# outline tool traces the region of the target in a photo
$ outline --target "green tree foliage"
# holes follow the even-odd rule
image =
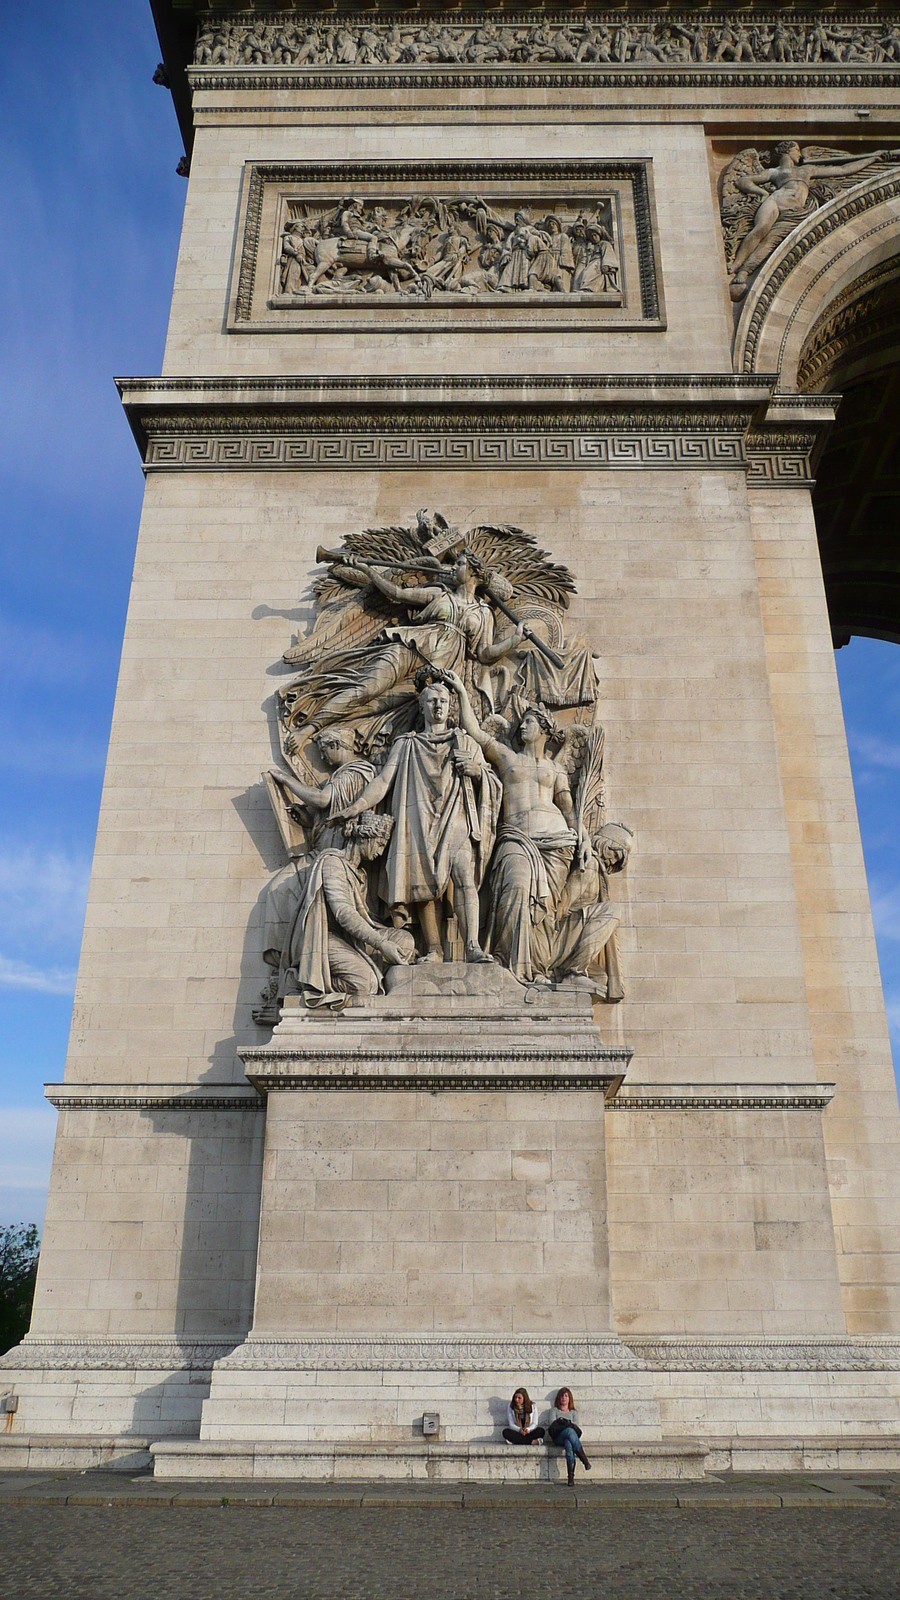
[[[4,1353],[19,1342],[28,1330],[34,1293],[40,1241],[37,1226],[20,1224],[0,1228],[0,1354]]]

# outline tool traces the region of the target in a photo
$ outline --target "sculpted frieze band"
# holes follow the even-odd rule
[[[280,66],[297,68],[334,67],[357,70],[382,67],[441,68],[489,67],[501,70],[524,66],[595,67],[651,64],[672,69],[685,65],[751,67],[757,64],[867,67],[900,64],[900,21],[890,17],[864,23],[856,19],[748,14],[621,17],[582,14],[568,17],[462,21],[401,17],[390,22],[348,19],[220,18],[202,24],[197,38],[193,61],[200,67]]]
[[[270,767],[265,781],[290,859],[267,889],[263,946],[273,977],[255,1015],[260,1024],[276,1022],[284,996],[299,993],[308,1007],[336,1009],[369,1000],[381,990],[387,968],[412,963],[500,963],[524,986],[576,985],[612,1003],[623,995],[608,877],[626,867],[632,840],[630,829],[605,817],[603,728],[599,725],[596,664],[588,643],[564,625],[575,581],[521,530],[505,526],[453,527],[440,515],[420,510],[414,526],[373,529],[348,537],[340,549],[316,552],[328,570],[315,581],[316,618],[311,633],[284,654],[296,674],[277,691],[277,712],[283,763]]]

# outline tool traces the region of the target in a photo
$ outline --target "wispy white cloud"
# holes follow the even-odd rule
[[[849,731],[848,742],[852,754],[870,765],[890,770],[900,770],[900,743],[890,740],[878,735]]]
[[[8,839],[0,840],[0,986],[63,996],[73,992],[75,962],[83,925],[89,872],[87,856],[66,854],[59,850],[41,852]]]
[[[0,1127],[4,1131],[0,1145],[0,1188],[45,1190],[49,1178],[57,1116],[55,1110],[49,1105],[34,1107],[9,1107],[0,1105]]]
[[[871,899],[873,919],[877,937],[890,940],[900,940],[900,886],[896,885],[881,890],[874,881],[871,885]]]
[[[54,995],[70,995],[74,993],[76,971],[53,967],[44,969],[31,966],[27,963],[6,958],[0,955],[0,987],[29,990]]]

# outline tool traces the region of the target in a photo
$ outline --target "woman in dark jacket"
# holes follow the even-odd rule
[[[545,1430],[541,1427],[535,1427],[536,1411],[526,1389],[520,1387],[514,1393],[508,1408],[508,1426],[503,1429],[503,1436],[506,1441],[514,1445],[529,1445],[538,1442],[544,1438]]]
[[[556,1395],[547,1432],[550,1442],[564,1449],[567,1463],[567,1480],[569,1488],[574,1485],[576,1459],[580,1461],[587,1471],[591,1471],[591,1465],[580,1443],[582,1431],[578,1423],[578,1417],[571,1390],[563,1386]]]

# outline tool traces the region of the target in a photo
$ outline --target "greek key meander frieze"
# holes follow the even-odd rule
[[[357,325],[346,318],[362,318],[362,325],[394,328],[399,307],[405,329],[421,325],[478,329],[531,326],[550,319],[554,327],[590,327],[607,320],[617,325],[662,324],[661,294],[655,248],[649,165],[645,160],[571,163],[374,163],[253,165],[249,170],[241,257],[230,325],[233,331],[300,331]]]
[[[900,22],[894,17],[862,22],[858,14],[723,12],[685,13],[679,16],[658,13],[539,12],[487,17],[484,12],[456,12],[453,22],[424,13],[397,13],[388,23],[350,14],[298,17],[252,14],[210,17],[199,29],[193,58],[198,67],[211,69],[274,66],[306,74],[318,67],[349,78],[383,79],[387,67],[401,80],[410,73],[438,74],[443,81],[473,70],[504,76],[534,68],[555,68],[559,74],[578,70],[587,80],[613,67],[637,69],[649,66],[671,73],[694,67],[701,82],[718,69],[745,75],[762,65],[788,72],[802,65],[827,74],[843,68],[859,75],[875,67],[891,69],[900,64]]]
[[[147,468],[220,468],[359,469],[436,467],[447,468],[656,468],[744,468],[744,454],[740,437],[689,435],[486,434],[474,431],[470,433],[399,436],[374,433],[366,435],[234,438],[189,436],[149,439],[145,460]]]

